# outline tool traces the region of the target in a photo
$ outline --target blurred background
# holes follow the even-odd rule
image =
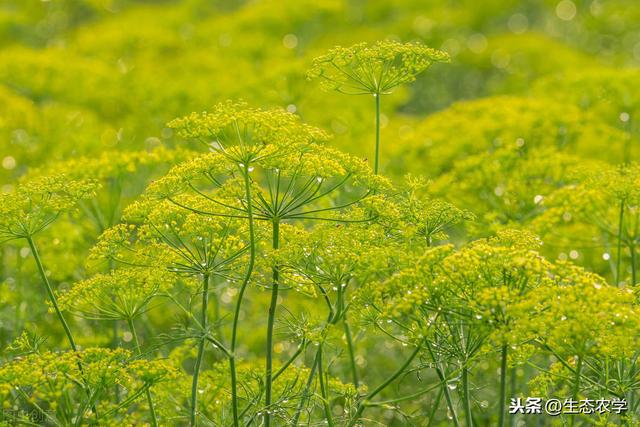
[[[487,235],[502,227],[527,224],[539,213],[539,204],[548,194],[573,182],[579,172],[634,160],[638,153],[640,101],[640,3],[634,0],[455,0],[423,1],[306,0],[222,1],[200,0],[0,0],[0,191],[10,191],[21,177],[33,170],[52,167],[59,162],[101,155],[109,164],[115,153],[152,151],[159,147],[185,147],[165,125],[172,119],[228,99],[241,99],[260,107],[282,107],[335,134],[330,144],[365,158],[373,155],[375,105],[370,96],[349,96],[321,90],[319,83],[305,78],[312,59],[330,47],[386,39],[417,41],[449,52],[451,64],[435,64],[414,83],[382,98],[382,172],[397,180],[407,173],[423,175],[432,180],[430,192],[474,213],[478,217],[464,233]],[[63,271],[60,281],[76,279],[87,250],[105,225],[80,236],[69,223],[66,238],[54,244],[70,248],[58,251],[56,271]],[[573,259],[607,275],[610,262],[587,244],[572,247],[567,242],[546,246],[547,256]],[[123,197],[120,208],[142,190],[154,173],[122,178],[129,198]],[[110,222],[119,221],[115,210]]]
[[[405,41],[417,40],[448,52],[453,58],[451,65],[435,65],[413,85],[383,100],[383,160],[388,172],[415,171],[432,177],[451,167],[452,154],[425,154],[425,149],[448,137],[466,137],[457,132],[462,121],[477,122],[483,136],[492,132],[485,121],[531,128],[541,112],[547,115],[541,121],[571,122],[578,110],[600,108],[596,118],[615,129],[628,129],[633,123],[633,109],[638,107],[637,70],[631,67],[640,63],[640,3],[633,0],[449,0],[429,1],[297,0],[293,1],[127,0],[0,0],[0,181],[6,188],[33,165],[111,150],[129,150],[174,143],[165,123],[174,117],[205,109],[220,100],[241,98],[258,106],[282,106],[301,115],[303,119],[335,133],[334,145],[362,156],[371,156],[373,104],[370,99],[323,92],[316,82],[307,82],[304,75],[312,58],[332,46],[389,38]],[[610,155],[615,162],[621,158],[621,153],[598,153],[598,147],[589,155]],[[540,96],[552,98],[547,104],[533,105]],[[578,87],[584,79],[595,82],[590,88]],[[490,102],[455,104],[490,97]],[[443,111],[431,122],[424,117]],[[416,155],[429,156],[423,163]],[[478,140],[469,144],[484,148]]]
[[[634,160],[638,154],[640,99],[640,2],[633,0],[444,0],[433,1],[295,0],[232,1],[214,0],[0,0],[0,191],[11,191],[20,178],[35,170],[76,168],[64,162],[102,157],[104,166],[122,163],[123,172],[134,172],[138,166],[128,163],[122,152],[151,152],[160,147],[187,147],[165,125],[173,118],[205,109],[225,99],[241,99],[259,107],[281,107],[300,115],[304,121],[329,130],[334,136],[330,144],[367,159],[373,156],[375,103],[370,96],[350,96],[322,90],[319,83],[305,78],[313,58],[334,46],[390,39],[420,42],[451,54],[451,64],[435,64],[410,85],[382,98],[381,171],[397,181],[409,172],[432,179],[430,192],[476,214],[476,221],[468,223],[463,233],[477,238],[504,227],[528,225],[541,211],[541,201],[554,191],[575,182],[579,173]],[[149,181],[182,157],[168,154],[164,167],[122,176],[103,189],[102,198],[121,193],[109,222],[81,232],[75,224],[65,225],[67,233],[44,244],[56,245],[54,264],[62,285],[83,276],[80,267],[89,249],[103,228],[119,221],[119,210],[141,192]],[[567,242],[546,242],[546,256],[573,260],[606,275],[611,271],[611,259],[603,259],[601,248],[590,241],[577,244],[575,237],[590,234],[573,230]],[[148,161],[152,164],[162,163],[162,155]]]

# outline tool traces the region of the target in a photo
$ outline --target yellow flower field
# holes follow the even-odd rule
[[[640,426],[640,179],[640,3],[634,0],[406,0],[390,1],[332,0],[0,0],[0,426],[442,426]]]

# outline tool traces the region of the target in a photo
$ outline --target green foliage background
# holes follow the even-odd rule
[[[58,171],[106,180],[96,199],[109,209],[96,215],[88,202],[86,209],[52,226],[39,241],[51,281],[60,294],[91,274],[86,260],[100,233],[120,222],[122,211],[150,183],[196,150],[167,125],[168,121],[228,99],[242,99],[260,108],[282,107],[334,135],[328,144],[358,157],[372,159],[374,136],[374,103],[370,96],[348,96],[322,90],[317,82],[305,78],[313,59],[334,46],[389,39],[420,42],[450,53],[451,64],[436,64],[412,83],[383,98],[381,171],[398,183],[406,173],[431,179],[428,196],[452,203],[476,216],[451,230],[451,242],[458,246],[509,228],[527,229],[542,238],[541,253],[553,262],[567,260],[627,289],[636,284],[636,246],[638,242],[638,167],[633,164],[640,152],[640,68],[640,4],[633,0],[489,0],[387,1],[335,0],[256,1],[0,0],[0,185],[3,193],[10,193],[21,180]],[[0,248],[0,360],[5,363],[14,357],[15,340],[25,331],[47,338],[42,349],[65,349],[64,332],[48,309],[29,247],[20,240]],[[372,335],[360,337],[358,350],[367,385],[377,384],[406,359],[406,350]],[[495,425],[496,359],[479,362],[475,398],[477,425]],[[426,425],[424,407],[436,397],[429,395],[399,411],[379,408],[378,421],[384,425]],[[113,331],[96,322],[72,319],[80,347],[111,346]],[[171,325],[171,316],[151,311],[140,330],[143,342]],[[255,318],[251,324],[261,332],[242,337],[248,354],[260,354],[264,345],[263,321]],[[514,364],[513,375],[522,381],[521,395],[532,376],[530,366]],[[448,425],[447,410],[442,408],[434,417],[435,425]],[[267,306],[267,293],[254,297],[256,307]],[[223,294],[222,305],[229,309],[232,295]],[[131,381],[146,374],[133,370]]]

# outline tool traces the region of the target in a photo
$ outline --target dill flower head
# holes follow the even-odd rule
[[[0,194],[0,241],[29,237],[43,230],[54,221],[58,216],[74,207],[78,201],[93,197],[98,186],[94,180],[75,180],[69,179],[63,174],[39,177],[26,181],[18,185],[14,192]]]
[[[159,199],[173,196],[189,190],[190,184],[194,181],[208,178],[210,179],[222,175],[231,175],[237,165],[230,163],[221,153],[213,152],[196,156],[174,166],[163,176],[159,179],[152,182],[146,190],[146,195],[152,198],[150,201],[152,206]],[[139,200],[134,203],[140,203]]]
[[[635,163],[626,164],[602,169],[594,171],[586,180],[585,185],[597,191],[601,191],[610,198],[620,201],[624,201],[631,205],[638,205],[640,202],[640,164]]]
[[[471,156],[454,163],[451,169],[436,179],[433,186],[433,192],[472,210],[481,219],[476,223],[472,223],[468,225],[474,234],[486,235],[488,226],[495,231],[503,227],[517,227],[533,218],[544,210],[548,195],[569,183],[578,181],[584,169],[602,167],[601,163],[585,159],[551,147],[528,149],[514,147],[501,148]]]
[[[108,274],[99,274],[85,280],[76,283],[67,291],[60,294],[58,301],[61,309],[75,312],[86,318],[96,320],[124,320],[133,319],[143,313],[148,309],[152,299],[160,293],[169,290],[173,284],[173,278],[160,269],[139,267],[114,270]]]
[[[395,250],[399,250],[398,245],[386,237],[384,228],[377,224],[334,224],[320,223],[309,230],[299,227],[286,229],[284,236],[284,248],[277,251],[275,258],[283,274],[283,282],[288,283],[296,290],[316,294],[317,288],[323,293],[345,292],[346,288],[353,282],[363,282],[375,276],[382,276],[393,266],[389,259]]]
[[[264,110],[252,107],[243,102],[226,101],[216,105],[209,111],[195,113],[169,122],[168,126],[178,131],[179,135],[185,138],[198,139],[207,144],[213,152],[221,152],[234,161],[248,163],[256,158],[281,155],[279,151],[302,147],[311,143],[328,139],[329,135],[320,129],[300,122],[299,117],[283,109],[276,109]]]
[[[263,221],[271,218],[292,219],[318,218],[322,215],[332,215],[332,220],[337,220],[336,215],[353,213],[375,197],[380,196],[392,188],[389,179],[374,174],[364,160],[319,144],[312,144],[296,148],[295,144],[278,152],[277,156],[254,157],[250,167],[241,166],[229,157],[228,153],[217,152],[204,154],[174,167],[166,175],[150,184],[141,198],[125,210],[125,217],[138,220],[149,214],[160,201],[164,200],[182,208],[201,215],[234,218],[247,218],[246,184],[255,196],[253,201],[256,218]]]
[[[137,232],[135,224],[124,224],[118,224],[105,230],[98,238],[98,242],[90,249],[89,258],[90,261],[108,260],[116,260],[122,257],[124,258],[123,254],[130,254]]]
[[[533,93],[538,94],[544,93],[564,102],[568,101],[585,110],[591,111],[612,125],[626,129],[633,121],[637,121],[640,104],[640,99],[636,92],[632,89],[640,76],[639,71],[634,67],[624,68],[592,67],[576,72],[549,75],[536,81],[532,89]]]
[[[471,212],[459,208],[447,201],[429,196],[427,190],[430,183],[421,178],[416,178],[409,175],[405,179],[407,188],[404,193],[394,199],[399,210],[399,215],[403,235],[409,239],[416,237],[422,240],[429,246],[435,241],[447,239],[449,230],[457,224],[463,221],[470,221],[475,218]]]
[[[318,219],[334,221],[363,220],[372,215],[361,215],[372,195],[382,193],[391,187],[389,180],[373,173],[364,160],[349,155],[315,142],[328,138],[323,131],[300,122],[298,117],[283,110],[263,110],[249,107],[243,103],[226,102],[215,106],[212,112],[191,115],[169,123],[185,137],[205,139],[212,152],[197,157],[175,166],[163,177],[153,182],[142,197],[125,211],[125,217],[143,218],[149,214],[160,201],[167,201],[181,208],[201,216],[246,219],[249,214],[248,194],[252,194],[252,214],[259,220],[289,220]]]
[[[120,425],[128,409],[119,405],[113,395],[116,384],[121,389],[121,398],[130,397],[132,402],[140,402],[143,389],[164,380],[175,376],[175,369],[165,361],[136,360],[129,351],[121,349],[89,348],[78,352],[44,352],[16,358],[0,366],[0,400],[6,408],[34,405],[48,408],[47,417],[57,425],[65,425],[65,421],[80,414],[88,419],[94,416],[86,410],[93,404],[88,399],[83,382],[95,393],[102,395],[97,407],[104,418],[100,422],[109,425]]]
[[[504,170],[510,171],[520,156],[535,158],[537,153],[527,154],[530,150],[542,148],[546,150],[558,149],[581,159],[608,160],[619,158],[610,156],[612,145],[619,145],[624,136],[620,131],[605,124],[596,116],[581,110],[575,105],[544,98],[499,95],[474,100],[458,101],[446,109],[430,115],[399,137],[397,158],[391,165],[396,173],[420,173],[426,169],[434,176],[456,169],[460,172],[473,171],[482,160],[486,165],[485,170],[493,167],[500,171],[498,179]],[[495,151],[497,160],[506,164],[492,167]],[[470,155],[475,157],[467,162]],[[473,182],[474,178],[463,181]],[[411,161],[420,158],[420,162]],[[529,166],[522,166],[523,171]]]
[[[203,215],[181,207],[166,200],[156,206],[144,219],[138,230],[138,250],[141,256],[164,264],[169,271],[180,275],[195,276],[202,274],[218,275],[231,278],[244,260],[242,256],[248,247],[244,238],[246,223],[239,219]],[[211,208],[211,203],[206,207],[202,205],[203,199],[194,199],[187,196],[179,200],[192,207]]]
[[[635,303],[636,296],[632,290],[609,286],[600,278],[594,278],[594,274],[588,274],[582,278],[576,278],[575,271],[571,281],[561,280],[559,285],[541,288],[536,292],[531,294],[528,302],[529,310],[521,312],[522,322],[517,322],[520,327],[527,328],[547,347],[566,357],[576,355],[582,357],[591,356],[601,358],[617,358],[632,357],[638,345],[639,312]]]
[[[221,216],[199,214],[200,210],[213,209],[216,205],[206,198],[185,194],[176,197],[175,203],[165,200],[151,202],[145,201],[131,205],[125,212],[126,219],[135,223],[117,225],[105,231],[92,250],[90,259],[94,261],[111,260],[128,268],[124,270],[115,270],[113,274],[124,272],[143,279],[147,273],[151,279],[162,272],[160,283],[177,279],[171,273],[183,277],[199,277],[203,274],[215,275],[232,279],[244,259],[247,247],[245,239],[246,231],[246,223],[240,219]],[[191,281],[187,280],[187,284],[192,285]],[[182,206],[190,206],[188,210]],[[167,290],[162,287],[158,291]]]
[[[413,82],[418,75],[437,62],[446,62],[450,60],[449,55],[445,52],[433,49],[416,42],[408,43],[402,43],[390,40],[383,40],[370,45],[366,43],[360,43],[347,48],[339,46],[332,48],[325,54],[314,59],[312,67],[307,74],[309,79],[321,79],[323,87],[347,94],[388,94],[395,88],[403,84]]]
[[[391,189],[391,184],[388,178],[374,174],[365,160],[343,152],[337,149],[321,145],[313,145],[301,152],[292,151],[285,155],[263,162],[265,168],[277,171],[280,176],[289,177],[295,177],[297,181],[309,178],[315,179],[319,184],[323,183],[330,184],[335,180],[339,181],[347,179],[349,185],[343,185],[341,189],[350,186],[360,187],[378,191],[385,191]]]
[[[41,176],[53,174],[63,174],[70,179],[81,180],[89,178],[102,181],[117,178],[147,169],[159,168],[165,165],[186,159],[193,156],[193,151],[181,147],[170,149],[163,146],[157,146],[148,150],[134,151],[105,151],[95,156],[86,156],[59,161],[48,164],[41,168],[30,169],[27,178],[35,178]]]
[[[477,240],[456,251],[450,244],[431,248],[411,261],[407,260],[403,268],[381,283],[368,283],[361,292],[371,299],[374,305],[381,308],[381,316],[388,318],[401,318],[419,325],[416,331],[424,331],[434,325],[434,319],[439,316],[450,320],[457,319],[474,328],[475,333],[498,342],[519,343],[524,336],[515,336],[511,331],[514,322],[523,308],[519,303],[528,299],[528,295],[540,288],[553,283],[550,277],[553,266],[535,250],[540,242],[529,233],[510,230],[492,238]]]
[[[605,165],[587,173],[575,182],[564,186],[551,193],[542,204],[540,214],[532,220],[530,226],[556,246],[572,250],[578,244],[587,244],[591,247],[598,247],[602,250],[607,250],[618,238],[618,233],[622,237],[621,244],[633,244],[636,226],[637,207],[640,203],[640,165],[636,163],[617,166]]]

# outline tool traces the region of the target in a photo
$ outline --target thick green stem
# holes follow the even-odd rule
[[[207,326],[208,295],[209,293],[209,273],[203,275],[203,290],[202,297],[201,318],[202,336],[199,341],[198,347],[198,351],[194,367],[191,395],[191,402],[190,425],[193,427],[197,425],[197,407],[198,385],[200,370],[204,354],[205,346],[205,337]]]
[[[244,173],[245,190],[247,205],[247,212],[249,231],[249,263],[242,282],[235,308],[232,329],[230,348],[230,355],[229,359],[231,378],[232,410],[234,423],[234,427],[239,427],[239,417],[238,412],[239,406],[238,402],[237,383],[236,359],[237,333],[243,297],[253,271],[255,260],[255,242],[254,221],[252,211],[252,198],[249,174],[249,165],[246,161]]]
[[[615,278],[616,282],[616,286],[620,285],[621,264],[622,242],[623,225],[624,215],[624,209],[625,201],[621,200],[620,202],[618,232],[617,241],[616,276]]]
[[[366,408],[369,404],[372,398],[381,392],[388,386],[404,373],[407,368],[419,353],[424,345],[424,341],[421,341],[409,357],[396,371],[377,387],[365,396],[358,405],[356,412],[350,421],[347,427],[353,427],[357,422]]]
[[[500,379],[500,387],[499,416],[498,427],[503,427],[505,423],[506,402],[507,396],[506,397],[507,389],[507,362],[508,348],[506,344],[501,347],[501,356]]]
[[[374,161],[374,174],[378,174],[379,166],[380,139],[380,94],[375,92],[374,96],[376,100],[376,117],[375,124],[376,130],[375,154]]]
[[[346,312],[343,317],[343,324],[348,350],[349,356],[349,360],[353,383],[356,388],[359,388],[359,380],[358,376],[356,363],[355,358],[355,351],[352,337],[349,326],[347,322]]]
[[[325,374],[323,366],[323,360],[322,356],[323,352],[322,345],[319,346],[318,353],[318,364],[319,378],[321,393],[325,415],[326,420],[328,426],[333,427],[334,423],[332,417],[330,403],[329,405],[328,387],[325,381]]]
[[[471,405],[470,389],[469,384],[468,373],[468,369],[465,364],[462,370],[463,399],[464,408],[465,414],[465,423],[466,427],[473,427],[473,423]]]
[[[146,388],[145,392],[147,400],[149,405],[149,409],[151,418],[151,425],[154,427],[158,426],[157,418],[153,401],[150,390],[150,388]],[[133,337],[137,352],[138,356],[142,355],[141,347],[137,333],[133,323],[133,319],[129,318],[128,317],[127,322],[130,331]]]
[[[276,264],[272,270],[272,288],[270,305],[268,313],[267,336],[266,361],[265,388],[265,403],[264,426],[269,427],[271,422],[272,385],[273,345],[273,336],[276,310],[277,306],[279,283],[279,268]],[[272,245],[273,249],[278,249],[279,245],[279,218],[274,218],[272,228]]]

